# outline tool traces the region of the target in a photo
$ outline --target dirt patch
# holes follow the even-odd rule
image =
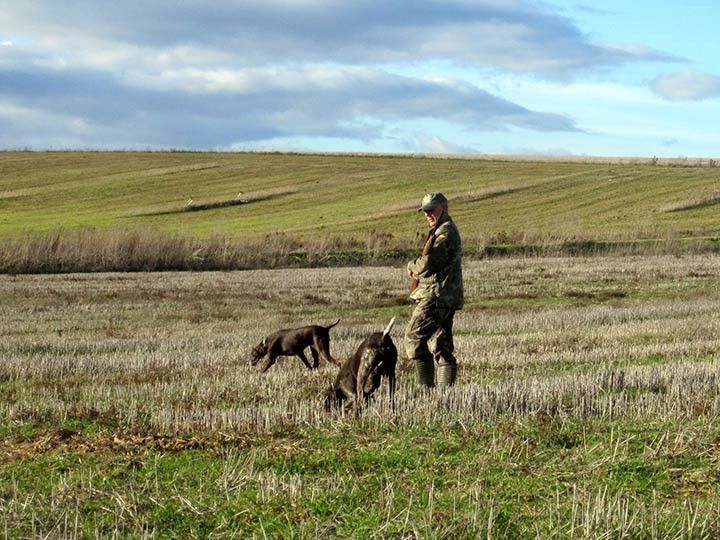
[[[68,429],[60,428],[28,440],[3,439],[0,445],[0,462],[6,463],[18,460],[32,459],[37,456],[54,452],[93,453],[120,453],[132,455],[149,451],[160,452],[175,452],[193,449],[216,450],[228,445],[243,445],[245,442],[235,437],[217,435],[212,438],[169,436],[156,434],[146,435],[127,433],[102,433],[90,436]]]

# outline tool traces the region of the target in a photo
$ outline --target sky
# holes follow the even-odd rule
[[[0,0],[0,150],[32,149],[265,151],[674,157],[720,157],[720,40],[717,36],[720,4],[717,0],[606,0],[602,1],[442,0]]]

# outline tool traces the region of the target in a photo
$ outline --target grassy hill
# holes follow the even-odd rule
[[[547,160],[543,161],[386,156],[161,152],[8,152],[0,154],[0,238],[16,238],[55,230],[142,231],[202,239],[218,237],[242,244],[264,245],[275,234],[282,234],[287,248],[315,243],[313,250],[365,246],[374,238],[388,248],[414,247],[424,223],[414,211],[423,193],[440,189],[451,199],[451,214],[461,227],[466,247],[471,253],[490,244],[537,244],[580,240],[617,241],[717,236],[720,232],[720,216],[714,207],[720,200],[720,169],[712,163],[694,167],[681,163],[659,164],[653,160],[634,163]]]
[[[194,153],[81,153],[9,153],[0,153],[0,234],[56,228],[149,226],[201,235],[217,233],[233,238],[283,231],[300,237],[324,231],[339,235],[364,234],[372,230],[389,231],[400,238],[413,236],[420,220],[412,213],[423,193],[442,189],[453,201],[452,212],[469,240],[506,231],[563,236],[574,232],[591,238],[640,237],[673,231],[679,234],[716,234],[720,229],[720,217],[714,208],[716,191],[720,189],[720,169],[713,167],[686,167],[576,162],[547,162],[327,155]],[[234,200],[240,194],[247,204],[214,208],[211,203]],[[183,211],[189,200],[209,208],[194,212]]]

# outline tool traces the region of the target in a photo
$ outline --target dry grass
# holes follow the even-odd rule
[[[677,212],[689,210],[699,209],[716,205],[720,202],[720,191],[716,191],[711,194],[706,196],[698,197],[692,199],[669,204],[663,207],[662,211],[667,212]]]
[[[2,416],[10,421],[110,413],[129,426],[176,434],[184,431],[263,432],[288,426],[334,422],[319,410],[316,399],[333,376],[332,365],[311,373],[289,358],[262,376],[247,363],[249,349],[266,334],[278,328],[343,319],[332,335],[334,354],[346,359],[363,337],[397,314],[400,329],[411,311],[404,298],[404,283],[400,269],[379,267],[215,273],[71,275],[3,278],[0,282],[4,322],[0,369],[2,380],[25,389],[16,399],[2,402]],[[471,422],[500,415],[568,414],[575,416],[679,416],[718,412],[714,352],[720,349],[719,299],[715,291],[714,257],[625,259],[540,259],[475,262],[466,267],[469,307],[457,317],[456,337],[462,384],[451,392],[416,401],[410,366],[404,365],[393,422],[412,424],[435,421],[440,414]],[[364,421],[382,423],[389,411],[384,411]]]
[[[64,230],[58,229],[43,233],[14,236],[0,240],[0,274],[26,274],[104,272],[139,272],[241,270],[265,268],[284,268],[399,264],[415,255],[422,238],[421,234],[412,242],[401,242],[389,231],[372,230],[361,240],[330,234],[321,234],[302,240],[284,233],[259,234],[251,238],[240,241],[217,235],[202,239],[175,233],[165,233],[152,229],[137,229],[106,231],[91,229]],[[720,249],[715,237],[684,238],[668,233],[662,238],[640,240],[622,236],[600,241],[569,231],[559,234],[543,234],[524,231],[501,231],[495,234],[486,234],[464,246],[465,259],[510,256],[558,257],[563,256],[696,254],[717,253]],[[244,204],[231,201],[197,204],[193,208],[200,210],[203,206]]]
[[[282,233],[264,235],[240,243],[218,235],[203,240],[182,235],[139,229],[112,231],[99,231],[88,229],[70,231],[60,230],[8,239],[0,242],[0,274],[24,274],[100,272],[146,272],[224,270],[309,266],[333,266],[393,260],[406,252],[394,250],[388,245],[387,237],[380,234],[372,234],[362,243],[324,235],[301,243]]]
[[[80,480],[63,474],[48,492],[33,493],[12,483],[1,492],[0,505],[8,530],[34,522],[34,536],[77,538],[87,534],[85,506],[102,499],[105,533],[122,537],[160,537],[148,523],[148,508],[172,508],[188,520],[212,516],[231,500],[238,534],[295,534],[293,519],[306,537],[348,536],[341,524],[362,507],[376,517],[367,535],[377,537],[525,537],[534,521],[545,538],[712,538],[720,524],[713,467],[720,458],[720,447],[702,433],[717,433],[719,406],[720,293],[717,256],[622,258],[540,258],[473,261],[466,264],[467,308],[456,317],[456,343],[460,369],[458,386],[429,394],[417,394],[412,366],[401,360],[396,409],[392,410],[382,394],[361,418],[324,413],[317,398],[336,373],[332,365],[309,372],[295,359],[282,359],[264,376],[248,364],[249,349],[266,334],[278,328],[342,320],[331,332],[334,356],[346,359],[369,332],[381,329],[393,315],[399,317],[394,339],[402,351],[402,328],[409,315],[403,270],[389,267],[220,272],[75,274],[0,277],[0,424],[4,426],[1,459],[5,467],[42,461],[54,455],[123,456],[131,463],[150,452],[155,461],[142,465],[145,480],[131,489],[106,485],[105,471],[91,467]],[[161,481],[163,457],[196,449],[221,455],[221,468],[198,475],[199,484],[187,489]],[[415,478],[413,447],[433,449],[455,444],[463,458],[441,473]],[[388,468],[368,469],[363,461],[337,469],[335,463],[374,456]],[[318,521],[312,510],[334,501],[335,513]],[[526,503],[512,490],[546,492]],[[29,437],[20,434],[32,426],[59,426]],[[309,470],[289,467],[307,454]],[[313,449],[312,437],[333,442]],[[369,482],[380,491],[368,495],[362,487]],[[88,423],[97,429],[60,428]],[[666,474],[673,480],[670,489],[660,482]],[[424,443],[426,432],[438,438]],[[649,482],[649,489],[631,482]]]

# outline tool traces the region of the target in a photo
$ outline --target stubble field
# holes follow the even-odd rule
[[[717,255],[489,259],[465,263],[467,307],[456,318],[455,335],[460,370],[456,387],[427,394],[416,392],[413,368],[401,358],[396,407],[392,411],[383,392],[361,417],[323,412],[318,398],[337,372],[331,364],[308,372],[297,359],[284,358],[265,375],[248,363],[250,348],[264,336],[279,328],[342,320],[331,332],[331,350],[336,359],[347,359],[366,335],[399,318],[392,337],[402,352],[402,331],[411,313],[401,267],[292,269],[236,272],[133,273],[0,276],[0,534],[10,538],[711,538],[720,536],[720,425],[719,344],[720,281]]]

